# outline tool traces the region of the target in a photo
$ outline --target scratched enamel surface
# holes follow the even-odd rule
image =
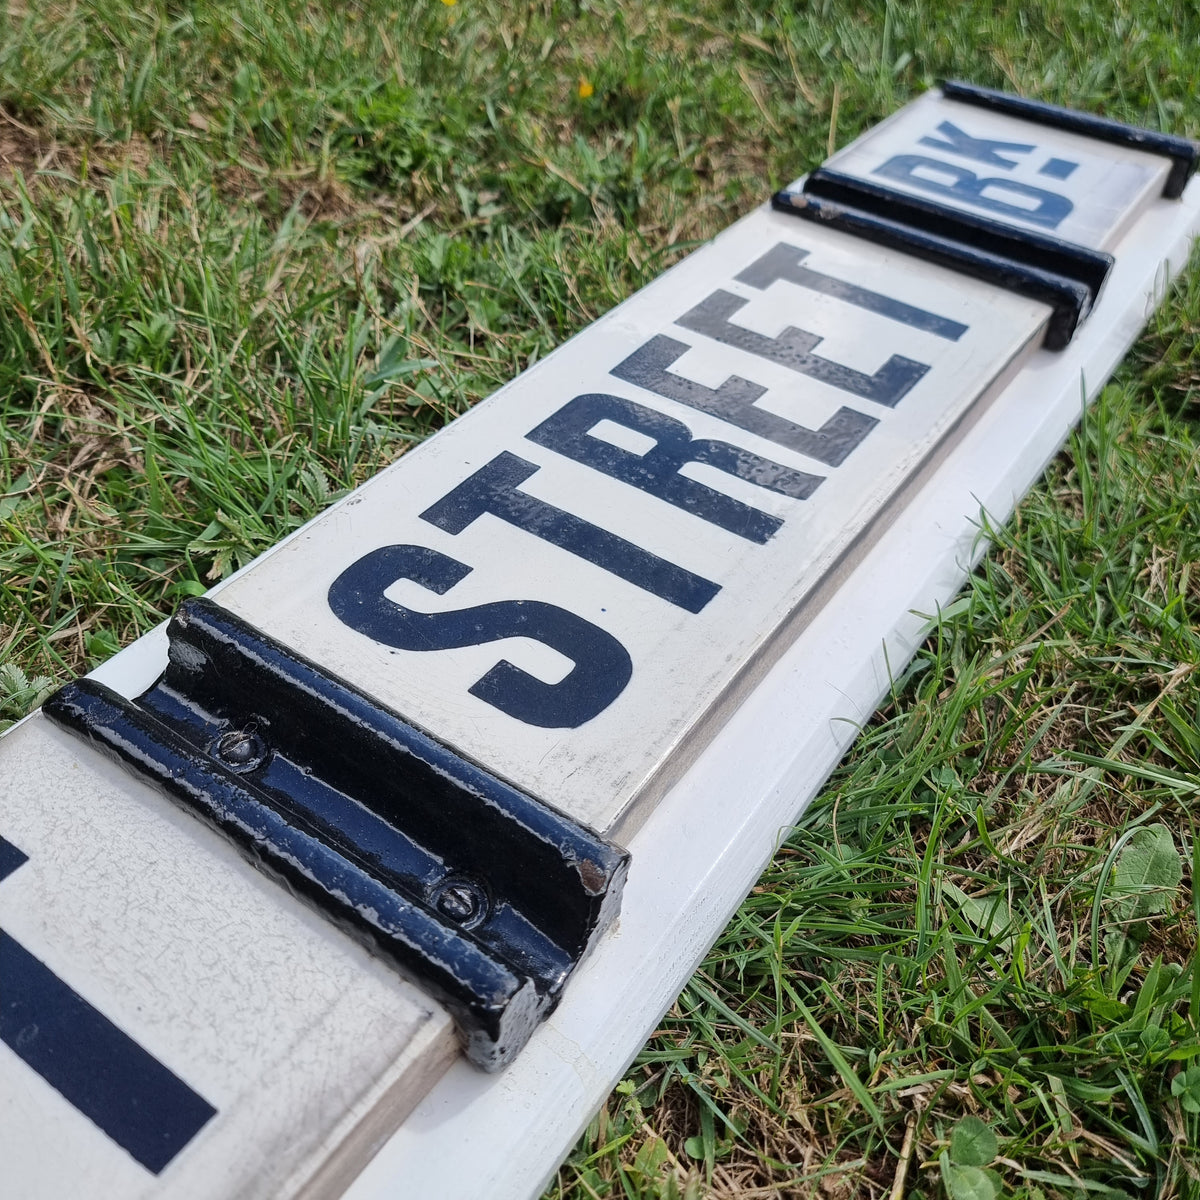
[[[1171,163],[1166,158],[1026,122],[947,98],[932,90],[829,159],[825,166],[965,211],[1094,248],[1108,250],[1149,202],[1160,195]]]
[[[248,865],[215,835],[39,716],[3,738],[0,783],[0,847],[11,868],[0,881],[0,937],[4,937],[0,1061],[0,1193],[24,1200],[259,1197],[329,1195],[310,1186],[313,1174],[350,1157],[345,1183],[364,1158],[359,1126],[394,1127],[457,1049],[449,1019],[419,993]]]
[[[872,516],[1005,367],[1036,343],[1048,312],[1041,304],[765,209],[755,212],[354,494],[221,593],[220,603],[522,788],[601,830],[611,826],[868,523]],[[689,438],[719,441],[749,462],[741,477],[710,462],[683,466],[679,474],[708,488],[690,508],[663,496],[674,483],[659,472],[651,492],[527,437],[573,401],[591,427],[590,453],[618,446],[627,468],[656,445],[644,414],[671,417]],[[464,503],[460,485],[501,456],[508,515]],[[531,612],[585,622],[592,642],[520,617]],[[717,495],[742,501],[739,521],[714,515]],[[428,571],[432,553],[442,573],[434,590]],[[842,435],[811,437],[833,420]],[[746,480],[775,480],[786,494]]]

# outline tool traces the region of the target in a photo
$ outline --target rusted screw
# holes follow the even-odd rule
[[[231,730],[218,737],[212,747],[211,753],[227,767],[239,773],[252,770],[259,766],[266,757],[267,749],[263,739],[251,730]]]
[[[473,881],[462,877],[456,877],[444,881],[434,889],[431,898],[433,906],[444,916],[466,928],[472,928],[486,916],[488,905],[486,894],[483,888]]]

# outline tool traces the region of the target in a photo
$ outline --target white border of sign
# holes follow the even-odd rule
[[[633,859],[619,924],[575,974],[560,1007],[536,1033],[517,1061],[497,1076],[484,1075],[462,1061],[455,1063],[349,1189],[346,1200],[394,1200],[399,1195],[446,1200],[522,1200],[539,1194],[756,880],[785,833],[811,800],[888,691],[890,670],[898,674],[924,638],[929,614],[952,599],[986,548],[977,539],[981,510],[1000,523],[1039,476],[1133,342],[1188,257],[1191,239],[1200,233],[1200,183],[1192,183],[1180,201],[1156,201],[1116,250],[1117,262],[1100,303],[1065,353],[1038,352],[954,450],[834,596],[659,805],[629,844]],[[637,981],[636,998],[622,991],[627,981]]]

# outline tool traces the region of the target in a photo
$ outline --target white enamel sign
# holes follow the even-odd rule
[[[451,1021],[439,1008],[237,856],[223,840],[38,715],[4,737],[0,782],[0,1126],[0,1193],[23,1200],[110,1200],[167,1195],[183,1200],[338,1195],[370,1152],[457,1051]]]
[[[929,92],[826,161],[827,167],[928,200],[1090,248],[1109,249],[1141,211],[1162,192],[1171,163],[1163,157],[1028,122]]]
[[[1049,312],[1044,305],[784,215],[760,211],[747,218],[363,488],[223,592],[220,603],[526,791],[600,830],[609,829],[670,763],[678,768],[680,747],[801,609],[804,599],[956,422],[1038,339]]]

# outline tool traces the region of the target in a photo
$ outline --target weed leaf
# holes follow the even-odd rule
[[[952,1163],[958,1166],[982,1167],[994,1160],[999,1150],[996,1136],[985,1122],[974,1116],[967,1116],[957,1123],[951,1133],[949,1155]]]
[[[1200,1066],[1192,1066],[1176,1075],[1171,1082],[1171,1094],[1179,1099],[1181,1107],[1187,1112],[1193,1114],[1200,1114]]]
[[[940,1162],[943,1180],[950,1200],[995,1200],[997,1190],[991,1179],[978,1166],[959,1165],[950,1161],[948,1155],[943,1152]]]
[[[1011,913],[1003,895],[997,894],[982,899],[971,896],[950,882],[944,880],[941,885],[943,892],[955,901],[964,918],[986,938],[991,939],[1000,936],[1011,924]],[[1009,937],[1006,941],[1011,947],[1013,939]]]
[[[1183,877],[1181,860],[1170,831],[1160,823],[1140,829],[1130,840],[1122,852],[1114,871],[1112,894],[1117,900],[1115,907],[1118,917],[1125,921],[1137,921],[1164,911],[1169,907],[1171,896]]]

